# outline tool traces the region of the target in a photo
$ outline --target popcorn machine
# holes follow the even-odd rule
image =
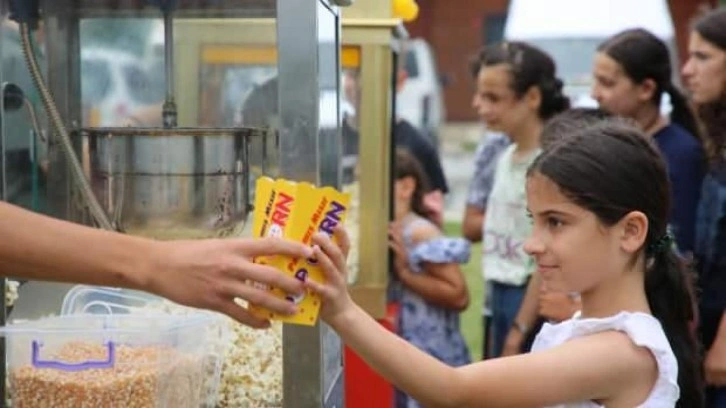
[[[10,168],[8,141],[18,139],[21,151],[28,155],[32,172],[41,172],[24,187],[42,205],[29,207],[56,217],[108,229],[160,239],[245,236],[248,232],[254,181],[262,174],[338,187],[356,165],[345,167],[341,108],[342,66],[350,56],[341,50],[341,9],[353,0],[10,0],[4,24],[16,32],[26,72],[1,71],[2,82],[20,82],[18,75],[31,79],[24,90],[30,105],[43,112],[29,138],[2,120],[2,175],[21,174],[26,167]],[[270,381],[282,386],[280,401],[252,401],[252,394],[265,394],[266,389],[245,390],[244,382],[236,384],[246,392],[239,401],[226,400],[226,406],[342,407],[344,401],[342,347],[339,338],[322,323],[313,328],[285,326],[281,335],[281,376]],[[22,285],[11,318],[32,318],[57,313],[68,286],[28,281]],[[23,205],[24,201],[3,188],[3,199]],[[0,53],[5,60],[6,47]]]

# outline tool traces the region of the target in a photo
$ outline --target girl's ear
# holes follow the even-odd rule
[[[397,190],[401,193],[406,196],[411,196],[415,190],[416,186],[416,182],[414,178],[410,176],[407,176],[396,180],[396,184]]]
[[[653,79],[647,78],[637,85],[638,87],[638,97],[642,102],[646,102],[652,100],[654,95],[657,90],[657,84]]]
[[[639,211],[632,211],[621,219],[618,225],[620,233],[620,246],[623,251],[630,254],[634,254],[640,250],[645,243],[648,232],[649,224],[647,216],[643,213]]]
[[[542,103],[542,94],[540,88],[537,86],[531,86],[524,95],[524,99],[531,110],[538,111]]]
[[[416,188],[416,181],[414,177],[410,176],[403,178],[404,185],[407,191],[411,191],[410,192],[412,195]]]

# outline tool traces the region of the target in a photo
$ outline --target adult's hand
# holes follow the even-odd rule
[[[227,239],[160,242],[157,249],[159,254],[149,280],[149,291],[184,305],[221,312],[246,325],[257,328],[269,327],[269,321],[252,315],[246,308],[237,303],[234,299],[240,299],[278,313],[291,314],[297,312],[294,304],[274,296],[263,286],[273,286],[292,294],[301,294],[304,290],[302,282],[285,274],[273,267],[254,263],[253,258],[271,255],[284,255],[307,258],[313,255],[311,248],[302,244],[277,238],[263,238],[261,239]]]
[[[270,322],[252,316],[245,308],[235,303],[235,299],[242,299],[280,313],[292,313],[295,307],[284,300],[273,297],[268,291],[254,286],[254,282],[277,287],[291,294],[301,293],[303,289],[301,282],[271,267],[253,263],[254,258],[267,255],[287,255],[295,257],[311,257],[312,249],[302,244],[274,238],[254,239],[230,239],[179,241],[156,241],[140,237],[101,230],[40,215],[0,201],[0,275],[25,280],[35,280],[130,288],[154,293],[184,305],[218,311],[228,315],[242,323],[255,327],[266,327]]]

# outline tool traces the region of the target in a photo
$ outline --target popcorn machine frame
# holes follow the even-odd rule
[[[83,143],[84,116],[81,87],[81,52],[80,33],[82,20],[94,18],[160,18],[164,9],[166,38],[174,38],[174,46],[166,48],[166,73],[168,78],[167,97],[160,112],[163,126],[154,130],[166,134],[183,125],[185,133],[190,128],[213,134],[215,129],[228,128],[239,136],[240,129],[246,129],[243,144],[250,149],[261,148],[262,157],[256,165],[256,152],[233,159],[245,165],[244,176],[268,174],[340,188],[342,173],[340,165],[342,153],[340,108],[341,7],[350,5],[352,0],[53,0],[26,1],[16,1],[30,6],[22,18],[41,19],[45,33],[45,53],[48,69],[45,79],[64,126],[68,129],[74,152],[86,164],[93,159],[93,141],[90,147],[90,156]],[[232,30],[222,33],[223,38],[230,40],[254,36],[272,46],[276,56],[278,101],[274,104],[278,111],[276,124],[245,127],[244,121],[233,126],[203,120],[196,105],[202,100],[204,89],[200,79],[201,54],[184,43],[204,35],[205,22]],[[285,327],[283,337],[283,407],[344,407],[342,346],[338,337],[322,323],[313,328],[292,326]],[[94,221],[85,207],[79,205],[79,196],[57,131],[50,131],[48,139],[48,187],[45,195],[51,216],[91,225]],[[18,317],[32,318],[57,311],[67,286],[31,282],[21,287],[20,300],[13,312]],[[147,144],[133,157],[147,157],[148,163],[156,163],[172,156],[171,164],[184,162],[174,151],[184,140],[172,134],[162,144]],[[240,189],[251,189],[252,183],[246,179]],[[124,132],[122,128],[109,128],[105,132]],[[191,152],[197,152],[199,143],[191,145]],[[138,156],[155,149],[157,154]],[[143,132],[144,128],[134,128],[131,133]],[[0,368],[4,377],[4,357]],[[104,201],[103,206],[108,213],[108,203]],[[22,299],[34,299],[23,304]],[[196,30],[197,37],[189,36]],[[92,178],[93,189],[98,190]]]
[[[391,158],[392,144],[391,131],[393,124],[396,40],[407,37],[400,20],[390,17],[390,0],[360,2],[343,10],[340,55],[341,75],[341,95],[352,91],[353,95],[342,95],[344,118],[353,129],[355,136],[343,130],[342,164],[343,172],[340,176],[342,186],[359,185],[358,195],[366,198],[364,203],[358,203],[352,228],[359,232],[355,235],[382,238],[357,240],[358,257],[350,265],[359,271],[350,283],[353,297],[367,312],[376,318],[383,318],[386,312],[386,295],[388,262],[387,225],[391,209]],[[183,19],[175,23],[175,50],[179,64],[178,78],[203,78],[205,71],[217,76],[230,69],[267,69],[273,73],[282,61],[274,20],[268,19]],[[183,126],[204,126],[217,120],[215,114],[202,106],[201,101],[218,98],[223,86],[219,82],[211,86],[200,86],[194,80],[185,87],[178,86],[180,121]],[[255,113],[254,117],[238,119],[243,123],[252,122],[257,126],[275,128],[280,125],[281,117],[277,111],[263,118]],[[251,165],[253,174],[280,174],[274,163],[255,162],[253,156]],[[267,158],[275,155],[277,150],[267,142],[264,146],[251,146],[252,150]],[[273,94],[283,102],[288,95]],[[350,110],[354,111],[352,120],[345,115]],[[245,100],[254,99],[253,89]]]

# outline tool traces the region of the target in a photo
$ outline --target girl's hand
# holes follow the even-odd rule
[[[502,357],[512,356],[517,355],[522,353],[522,346],[525,340],[524,334],[520,331],[516,329],[510,329],[505,341],[502,353]]]
[[[403,240],[400,224],[394,222],[389,225],[389,248],[393,251],[394,259],[394,270],[399,277],[402,271],[405,271],[408,267],[408,255]]]
[[[321,318],[329,324],[346,311],[351,309],[354,304],[347,290],[347,275],[346,260],[350,246],[350,242],[346,232],[341,226],[334,228],[334,236],[337,241],[337,245],[326,234],[320,233],[313,236],[312,240],[315,245],[313,249],[313,257],[318,263],[324,272],[327,281],[323,284],[308,279],[304,285],[322,297],[323,302],[321,310]]]
[[[580,299],[562,291],[550,290],[543,287],[540,289],[538,301],[538,314],[550,321],[560,322],[571,319],[576,312],[581,309],[581,304]]]

